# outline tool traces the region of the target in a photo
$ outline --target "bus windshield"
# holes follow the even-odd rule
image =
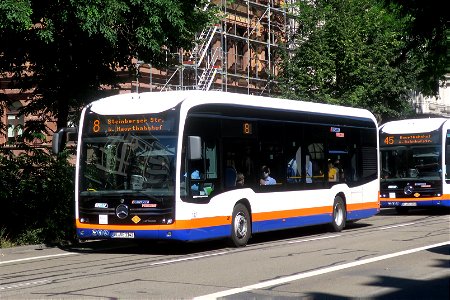
[[[439,180],[441,173],[439,146],[432,145],[422,146],[415,145],[413,146],[400,146],[385,148],[381,148],[381,178],[388,181],[390,180],[405,179],[410,180],[418,178],[432,180]]]
[[[80,195],[84,196],[104,194],[120,194],[137,195],[141,194],[157,196],[174,196],[176,144],[177,143],[176,116],[174,110],[163,113],[149,115],[103,116],[89,111],[86,115],[81,143],[81,150],[79,160],[80,166],[79,187]]]

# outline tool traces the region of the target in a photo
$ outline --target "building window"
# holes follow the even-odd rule
[[[8,113],[7,117],[8,121],[8,129],[7,133],[9,142],[15,142],[18,137],[22,135],[23,132],[24,120],[23,116],[20,116],[14,113]]]

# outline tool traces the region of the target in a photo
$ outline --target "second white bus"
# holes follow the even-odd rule
[[[379,212],[378,126],[374,117],[368,110],[306,102],[220,92],[180,91],[172,92],[129,94],[116,95],[93,102],[83,109],[78,134],[76,169],[75,221],[78,239],[154,239],[188,241],[228,238],[234,246],[245,246],[252,234],[289,228],[320,224],[330,224],[333,230],[341,231],[347,222],[372,216]],[[260,170],[264,165],[270,168],[270,174],[277,182],[272,185],[260,185]],[[54,135],[54,152],[61,151],[63,130]],[[336,181],[329,180],[328,162],[336,163]],[[245,178],[244,185],[237,184],[238,173]]]
[[[422,119],[411,119],[394,121],[383,124],[380,129],[381,172],[380,193],[380,199],[381,207],[395,207],[399,213],[405,213],[412,207],[450,206],[450,120],[446,118],[426,118]]]

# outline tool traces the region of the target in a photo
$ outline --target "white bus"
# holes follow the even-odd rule
[[[120,94],[95,101],[83,109],[78,130],[75,191],[76,225],[77,237],[82,240],[123,238],[189,241],[228,238],[234,246],[245,246],[252,234],[289,228],[329,223],[332,230],[341,231],[347,222],[369,217],[379,212],[379,175],[378,126],[374,117],[368,110],[223,92],[175,91],[173,92]],[[270,185],[260,185],[260,170],[264,166],[270,170],[270,175],[277,183]],[[328,180],[328,162],[338,161],[337,181]],[[54,135],[54,153],[60,151],[64,129]],[[243,186],[235,181],[238,176],[245,179]]]
[[[388,122],[380,126],[380,155],[381,159],[380,200],[381,207],[395,207],[399,213],[406,213],[410,207],[425,206],[450,206],[450,120],[445,118],[426,118],[422,119],[411,119]]]

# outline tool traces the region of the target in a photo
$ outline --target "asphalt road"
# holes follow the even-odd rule
[[[63,249],[35,246],[0,249],[0,299],[218,299],[347,299],[351,298],[382,299],[449,299],[450,281],[450,215],[448,210],[415,210],[406,215],[398,215],[390,208],[371,218],[350,224],[340,233],[331,233],[325,225],[256,235],[245,248],[229,248],[224,241],[215,241],[189,244],[124,241],[100,242],[88,242]]]

